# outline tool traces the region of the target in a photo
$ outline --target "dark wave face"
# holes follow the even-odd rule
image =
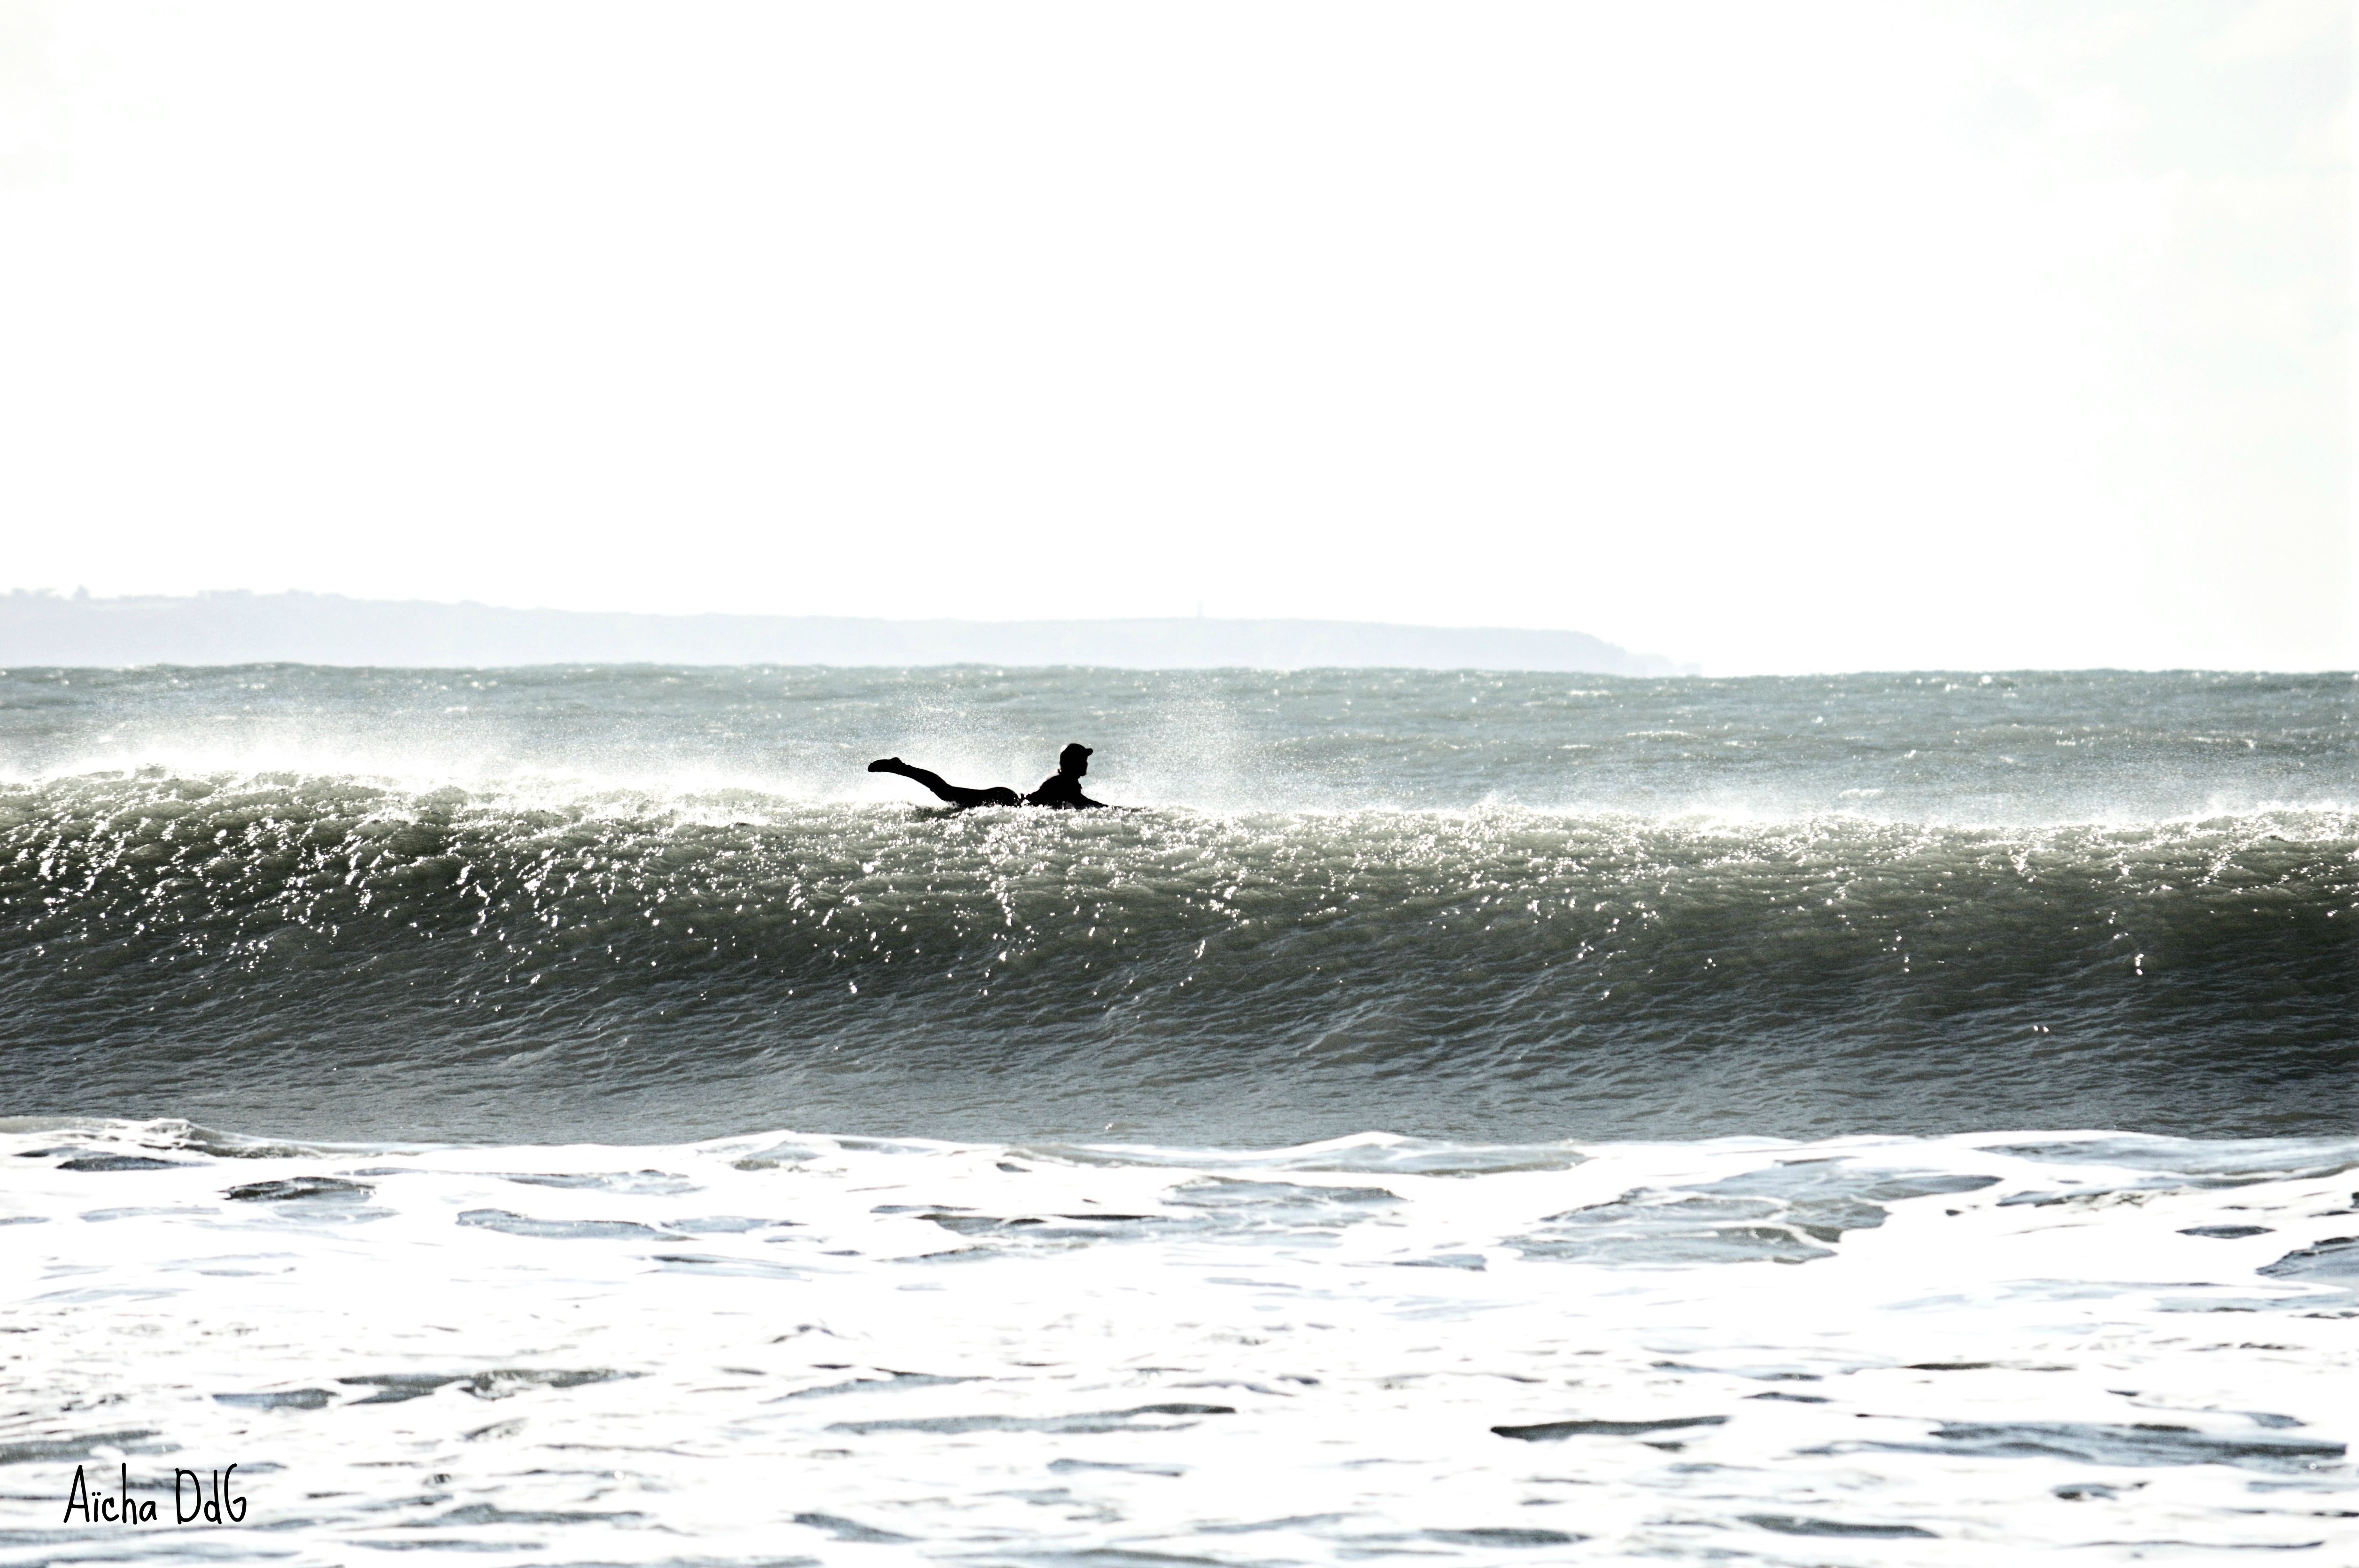
[[[2164,824],[1968,829],[1833,818],[1756,823],[1529,812],[935,812],[758,798],[519,801],[313,776],[66,778],[13,789],[0,805],[0,982],[14,1113],[197,1114],[255,1129],[370,1137],[685,1138],[769,1126],[962,1137],[1123,1132],[1202,1144],[1277,1143],[1370,1127],[1458,1138],[1647,1138],[2073,1125],[2239,1135],[2341,1130],[2353,1123],[2359,824],[2342,811],[2284,811]]]
[[[569,670],[413,672],[273,669],[0,674],[0,1014],[11,1112],[182,1116],[313,1137],[679,1139],[764,1127],[1005,1139],[1116,1131],[1193,1145],[1276,1144],[1368,1129],[1486,1141],[2097,1126],[2212,1136],[2348,1130],[2359,1054],[2359,822],[2350,678],[2130,675],[1649,681],[1382,671],[1151,676],[1109,671]],[[968,783],[1031,784],[1070,738],[1098,746],[1091,791],[1135,809],[1087,815],[998,810],[949,816],[865,759],[898,752]]]

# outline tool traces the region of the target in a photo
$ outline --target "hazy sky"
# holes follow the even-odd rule
[[[2351,6],[2343,0],[1586,4],[0,4],[0,585],[150,593],[243,587],[588,608],[961,616],[1291,615],[1576,628],[1723,671],[1843,668],[2359,664],[2351,474]]]

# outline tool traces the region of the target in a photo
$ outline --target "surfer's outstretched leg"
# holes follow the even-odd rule
[[[938,798],[956,807],[966,808],[988,804],[1013,805],[1018,803],[1014,792],[1005,787],[973,789],[951,784],[935,772],[908,764],[897,757],[874,760],[868,767],[868,771],[898,774],[927,789]]]
[[[954,804],[968,804],[958,798],[961,793],[973,793],[970,791],[960,791],[933,771],[910,765],[895,757],[875,760],[868,767],[868,771],[897,774],[919,784],[945,801]]]

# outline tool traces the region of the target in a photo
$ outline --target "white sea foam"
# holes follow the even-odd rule
[[[2323,1563],[2359,1548],[2354,1274],[2354,1142],[2195,1142],[2098,1134],[1477,1148],[1371,1137],[1255,1153],[766,1136],[669,1147],[319,1149],[253,1146],[171,1124],[27,1127],[0,1134],[6,1346],[7,1563],[266,1555],[294,1563],[353,1562],[356,1551],[452,1548],[484,1562],[1344,1562],[1404,1552],[1473,1563],[1707,1557],[1821,1563],[2113,1563],[2315,1546]],[[77,1465],[111,1491],[121,1465],[164,1520],[125,1528],[59,1522]],[[236,1465],[245,1521],[172,1527],[172,1473]]]

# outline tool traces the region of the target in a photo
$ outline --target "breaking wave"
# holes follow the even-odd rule
[[[1770,821],[1517,809],[945,813],[762,794],[428,789],[356,777],[150,769],[27,782],[0,789],[0,981],[24,1113],[239,1114],[239,1125],[358,1136],[515,1136],[533,1127],[669,1141],[777,1125],[958,1138],[1131,1130],[1170,1141],[1276,1143],[1366,1129],[1485,1139],[1942,1131],[2065,1122],[2222,1137],[2343,1129],[2351,1077],[2358,1003],[2359,816],[2319,808],[2095,826],[1974,827],[1818,815]]]

